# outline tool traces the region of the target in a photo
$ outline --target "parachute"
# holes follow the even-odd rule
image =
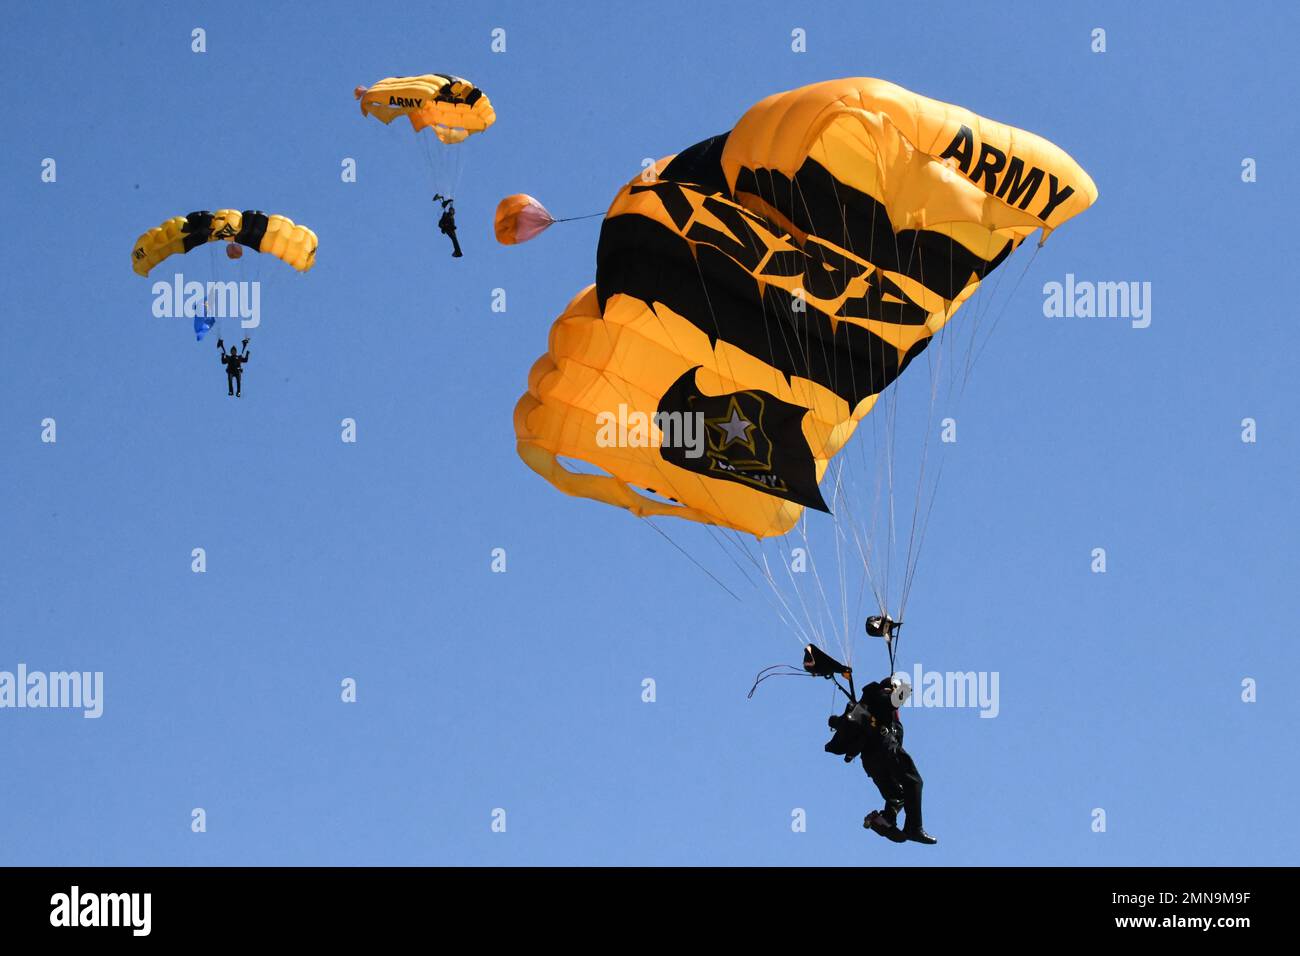
[[[462,173],[463,157],[460,146],[473,135],[482,133],[495,123],[496,114],[487,95],[468,80],[448,74],[427,74],[418,76],[384,78],[368,87],[358,86],[353,90],[363,116],[372,116],[387,126],[400,117],[406,117],[415,136],[416,147],[423,155],[431,189],[444,198],[453,198]]]
[[[871,466],[890,499],[871,522],[857,513],[871,498],[848,489],[842,468],[822,487],[824,477],[855,431],[905,370],[923,356],[986,277],[1036,230],[1045,236],[1096,201],[1097,187],[1063,150],[1035,135],[875,79],[852,78],[819,83],[767,97],[744,113],[733,129],[664,159],[625,185],[614,198],[600,232],[595,283],[577,294],[551,329],[549,349],[534,365],[513,416],[518,452],[527,465],[564,493],[624,508],[643,518],[670,516],[759,540],[806,532],[805,511],[830,512],[837,531],[820,553],[857,549],[882,617],[901,622],[927,512],[919,489],[910,530],[895,523],[894,411],[880,424],[887,437]],[[823,618],[780,596],[775,609],[805,643],[832,629],[848,640],[848,614],[823,595]],[[738,538],[732,539],[757,574],[774,586],[782,572]],[[909,538],[902,581],[878,574],[899,538]],[[844,607],[853,587],[840,565]]]
[[[141,235],[133,245],[132,268],[139,275],[147,277],[154,267],[170,256],[189,252],[209,242],[225,241],[238,244],[279,259],[301,272],[309,271],[314,264],[318,241],[315,233],[285,217],[252,210],[241,212],[223,208],[215,212],[201,211],[171,218]]]
[[[494,219],[494,230],[497,241],[504,245],[518,244],[532,239],[557,221],[538,200],[526,194],[515,194],[504,198],[499,202]]]
[[[387,125],[400,116],[406,116],[415,132],[430,127],[444,144],[462,143],[469,135],[485,131],[496,119],[489,97],[467,80],[446,74],[427,74],[422,76],[394,77],[381,80],[368,88],[359,86],[353,91],[363,115],[373,116]]]
[[[203,210],[171,218],[142,234],[132,247],[132,270],[143,278],[170,256],[188,254],[201,247],[208,247],[210,256],[186,258],[184,270],[185,285],[174,292],[175,308],[171,307],[172,296],[166,296],[169,313],[191,317],[196,340],[200,341],[224,319],[238,319],[240,283],[256,283],[259,321],[263,287],[273,285],[278,273],[286,272],[276,259],[303,274],[313,269],[319,240],[312,230],[281,215],[252,210],[221,209],[214,212]],[[247,337],[257,322],[245,324],[241,320],[238,335]],[[263,255],[243,256],[244,247]]]

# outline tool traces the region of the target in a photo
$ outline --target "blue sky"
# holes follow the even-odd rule
[[[1296,7],[1277,3],[1231,14],[1203,2],[1164,12],[1121,4],[888,5],[751,3],[570,4],[564,17],[545,4],[312,4],[310,12],[234,2],[202,7],[46,3],[9,9],[0,43],[5,334],[0,391],[0,669],[104,671],[105,714],[0,710],[0,864],[1278,864],[1295,862],[1296,527],[1295,326],[1286,292],[1295,277],[1283,213],[1296,202],[1287,167],[1300,144],[1294,117]],[[877,798],[863,772],[823,753],[829,687],[793,680],[744,697],[755,670],[799,653],[756,594],[734,601],[631,515],[560,495],[517,460],[510,415],[553,319],[593,276],[598,221],[565,224],[525,247],[497,247],[490,226],[498,197],[527,190],[561,216],[599,211],[641,164],[726,129],[758,98],[805,83],[851,75],[876,76],[1041,134],[1067,149],[1099,184],[1099,204],[1055,234],[1003,302],[1000,323],[962,400],[960,450],[946,466],[909,611],[903,665],[999,674],[999,716],[959,707],[908,710],[908,745],[926,779],[926,821],[939,847],[892,846],[859,828]],[[127,267],[131,241],[168,215],[221,206],[274,210],[311,226],[321,238],[317,268],[273,283],[277,309],[256,333],[242,400],[228,399],[214,349],[176,321],[152,317],[149,285]],[[464,260],[451,261],[410,155],[358,112],[350,91],[388,75],[428,71],[461,73],[489,92],[500,120],[472,146],[457,196]],[[1042,317],[1042,285],[1065,277],[1152,283],[1152,323]],[[854,657],[872,677],[884,665],[877,646]],[[340,704],[340,680],[358,681],[358,703]],[[357,443],[339,441],[341,418],[357,420]],[[1108,573],[1089,573],[1095,547],[1107,549]],[[190,572],[192,548],[207,549],[207,573]],[[491,573],[492,549],[507,549],[508,573]],[[193,28],[206,29],[208,53],[190,52]],[[792,29],[807,30],[807,53],[790,52]],[[1240,181],[1245,157],[1258,161],[1258,183]],[[57,444],[40,442],[44,418],[57,420]],[[1107,30],[1107,53],[1089,51],[1095,27]],[[43,158],[57,160],[57,183],[40,181]],[[344,158],[357,160],[358,182],[340,182]],[[207,833],[190,832],[194,807],[207,811]],[[1258,442],[1240,441],[1245,417],[1258,421]],[[493,808],[506,809],[507,832],[490,831]],[[489,309],[496,288],[508,290],[505,314]],[[1106,833],[1091,832],[1094,807],[1107,812]],[[506,53],[489,49],[496,27],[506,29]],[[1258,702],[1240,701],[1246,679],[1258,682]],[[657,702],[641,702],[643,679],[656,681]]]

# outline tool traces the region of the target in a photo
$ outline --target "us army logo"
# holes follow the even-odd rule
[[[748,390],[713,396],[704,395],[696,383],[697,365],[668,388],[660,401],[658,413],[698,414],[703,417],[706,439],[703,456],[688,458],[683,448],[662,447],[659,454],[672,464],[709,477],[744,484],[768,494],[823,511],[829,511],[818,489],[815,462],[800,426],[807,409],[783,401],[764,391]]]

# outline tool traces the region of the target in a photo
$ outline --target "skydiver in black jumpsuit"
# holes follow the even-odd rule
[[[455,220],[454,199],[444,198],[439,194],[435,194],[433,201],[441,201],[443,212],[438,222],[438,226],[441,232],[449,236],[453,245],[452,257],[462,257],[462,252],[457,239]]]
[[[825,746],[829,752],[843,754],[847,762],[860,753],[863,768],[876,785],[885,801],[884,808],[869,815],[864,821],[865,826],[896,842],[913,841],[931,845],[937,842],[922,826],[921,796],[923,781],[911,757],[903,748],[903,729],[893,697],[896,688],[891,678],[865,685],[857,702],[850,703],[843,716],[832,716],[828,721],[836,736]],[[897,821],[899,810],[905,811],[906,829],[898,830]]]
[[[229,354],[226,353],[223,340],[218,339],[217,344],[221,354],[221,360],[226,369],[228,384],[228,394],[237,397],[242,397],[242,365],[250,359],[248,350],[249,338],[243,338],[242,343],[244,348],[242,355],[238,354],[238,349],[231,347]]]

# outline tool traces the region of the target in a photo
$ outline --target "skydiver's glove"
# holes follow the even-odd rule
[[[219,338],[216,343],[219,349],[224,350],[224,340],[221,338]]]
[[[242,344],[246,349],[250,341],[251,340],[247,337],[242,339]]]

